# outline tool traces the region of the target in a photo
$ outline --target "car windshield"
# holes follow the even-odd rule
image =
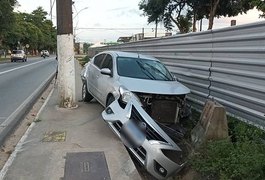
[[[19,50],[14,50],[13,49],[12,54],[21,54],[23,52]]]
[[[122,57],[118,57],[117,60],[117,69],[118,75],[126,77],[142,79],[162,80],[163,81],[172,81],[174,80],[172,76],[164,65],[158,61],[145,59],[138,58]]]

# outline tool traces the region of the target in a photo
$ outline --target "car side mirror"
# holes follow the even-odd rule
[[[101,72],[100,70],[101,74],[105,75],[112,76],[112,74],[111,70],[107,68],[103,68],[102,70],[101,68]]]

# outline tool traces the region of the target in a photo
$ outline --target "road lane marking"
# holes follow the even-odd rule
[[[35,97],[35,95],[43,86],[53,75],[54,77],[54,73],[53,73],[37,88],[28,98],[27,96],[26,100],[24,100],[22,104],[10,115],[9,116],[0,126],[1,127],[5,127],[9,124],[12,119],[12,117],[17,115],[21,109],[21,108],[25,106],[34,95]]]
[[[0,72],[0,75],[14,71],[20,69],[30,66],[36,64],[44,62],[45,61],[40,61],[26,65],[22,66],[12,69],[6,71]]]
[[[18,143],[15,148],[15,149],[8,159],[4,166],[1,170],[0,175],[0,180],[4,180],[5,177],[7,172],[15,159],[18,153],[22,151],[22,148],[25,143],[25,141],[34,127],[36,123],[33,121],[27,130]],[[54,91],[54,87],[51,92],[49,94],[47,98],[37,114],[35,120],[39,118],[40,113],[42,112],[44,108],[47,104],[51,97]]]

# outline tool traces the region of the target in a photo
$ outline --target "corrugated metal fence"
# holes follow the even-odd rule
[[[190,88],[192,92],[188,98],[192,103],[194,107],[201,108],[207,98],[213,98],[225,106],[227,110],[230,114],[234,115],[242,120],[250,122],[265,129],[265,21],[247,25],[231,27],[217,30],[186,34],[182,35],[123,44],[115,46],[111,46],[95,49],[93,51],[114,50],[118,50],[130,52],[136,52],[151,55],[161,60],[178,79],[181,82]]]

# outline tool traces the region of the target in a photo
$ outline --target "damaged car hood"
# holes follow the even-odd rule
[[[137,92],[148,93],[156,94],[177,95],[186,94],[190,93],[190,89],[183,85],[177,81],[165,81],[153,80],[143,79],[139,79],[124,77],[120,77],[119,80],[119,82],[129,90],[133,92]]]

